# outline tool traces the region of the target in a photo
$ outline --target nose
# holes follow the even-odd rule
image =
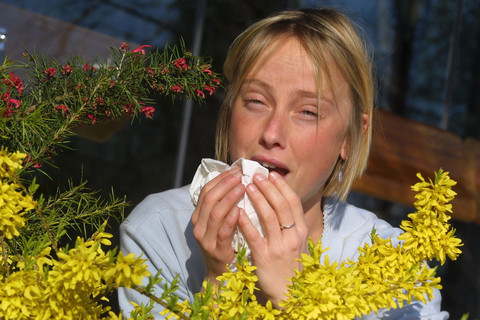
[[[261,139],[260,143],[267,149],[276,148],[284,148],[286,144],[286,124],[287,126],[286,116],[282,112],[278,112],[278,108],[276,111],[271,114],[269,118],[267,118],[264,129],[260,138]]]

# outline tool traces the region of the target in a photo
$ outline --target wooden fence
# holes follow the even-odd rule
[[[374,130],[371,153],[366,174],[354,184],[353,190],[374,196],[381,199],[411,205],[414,200],[414,193],[409,187],[419,181],[415,174],[419,172],[425,177],[433,177],[435,171],[441,168],[450,173],[451,178],[459,183],[453,188],[458,194],[453,203],[453,217],[463,221],[480,223],[480,142],[473,139],[462,140],[459,136],[422,123],[401,117],[382,110],[377,110],[373,126]]]

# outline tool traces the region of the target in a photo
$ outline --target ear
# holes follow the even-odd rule
[[[348,141],[347,137],[345,137],[340,152],[340,157],[342,160],[346,160],[348,157]],[[366,113],[362,114],[362,131],[361,133],[362,135],[366,133],[370,125],[370,118]]]
[[[342,160],[346,160],[348,157],[348,141],[347,137],[345,137],[343,142],[342,145],[340,152],[340,157]]]
[[[367,131],[370,125],[370,118],[368,114],[363,113],[362,116],[363,120],[362,129],[362,134],[365,134]]]

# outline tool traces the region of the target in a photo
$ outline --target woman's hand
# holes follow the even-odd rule
[[[301,263],[297,260],[303,252],[307,252],[307,245],[308,229],[306,225],[302,205],[299,198],[282,177],[275,172],[271,172],[268,178],[258,174],[254,176],[254,183],[247,186],[247,193],[259,217],[265,232],[265,237],[262,237],[243,210],[241,210],[238,223],[252,253],[253,263],[257,268],[256,273],[259,278],[258,285],[265,298],[272,301],[275,306],[284,298],[290,278],[294,276],[294,269],[301,269]]]
[[[199,197],[198,203],[192,216],[193,230],[193,235],[200,245],[205,262],[207,271],[206,280],[208,280],[213,284],[217,283],[216,277],[227,271],[226,265],[231,263],[234,259],[234,252],[231,244],[240,213],[239,209],[236,205],[245,192],[245,188],[241,182],[242,173],[238,168],[234,168],[221,174],[212,180],[203,187]]]

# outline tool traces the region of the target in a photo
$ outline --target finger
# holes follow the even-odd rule
[[[269,179],[276,187],[287,201],[289,205],[293,218],[293,222],[290,224],[281,224],[284,226],[288,226],[295,222],[295,226],[301,231],[307,232],[307,228],[302,204],[301,200],[284,179],[276,172],[272,171],[269,175]]]
[[[244,210],[240,208],[239,210],[238,225],[249,247],[252,251],[259,252],[260,248],[264,243],[264,239],[259,232],[248,216]]]
[[[236,167],[232,169],[224,172],[219,175],[206,184],[202,189],[199,196],[198,202],[191,219],[193,224],[196,225],[200,216],[201,212],[210,212],[210,211],[217,201],[218,202],[232,187],[241,182],[241,171]],[[209,200],[205,206],[203,205],[204,199],[207,194],[209,194],[208,198]],[[206,222],[204,225],[206,226]]]
[[[281,234],[279,224],[278,216],[265,196],[256,184],[249,184],[246,189],[247,190],[247,194],[257,214],[264,231],[266,237],[270,241],[277,241],[281,239]]]
[[[237,203],[242,197],[245,191],[245,187],[240,183],[233,187],[213,208],[210,213],[208,217],[205,235],[204,234],[205,241],[214,241],[216,242],[219,238],[219,234],[221,228],[226,226],[226,231],[233,227],[231,224],[234,217],[229,217],[230,212],[235,208]],[[229,233],[225,231],[225,235],[220,238],[222,240],[229,237]]]
[[[220,228],[218,232],[217,241],[217,248],[221,251],[227,250],[227,249],[231,248],[233,238],[237,225],[238,220],[240,213],[240,209],[235,205],[230,211],[225,219],[224,224]]]
[[[286,226],[293,225],[295,222],[294,217],[292,213],[292,209],[288,200],[271,180],[261,175],[254,175],[254,182],[262,194],[273,210],[275,217],[266,216],[264,217],[266,226],[265,225],[266,231],[270,237],[280,234],[281,229],[280,226]],[[262,212],[263,216],[268,212]]]

